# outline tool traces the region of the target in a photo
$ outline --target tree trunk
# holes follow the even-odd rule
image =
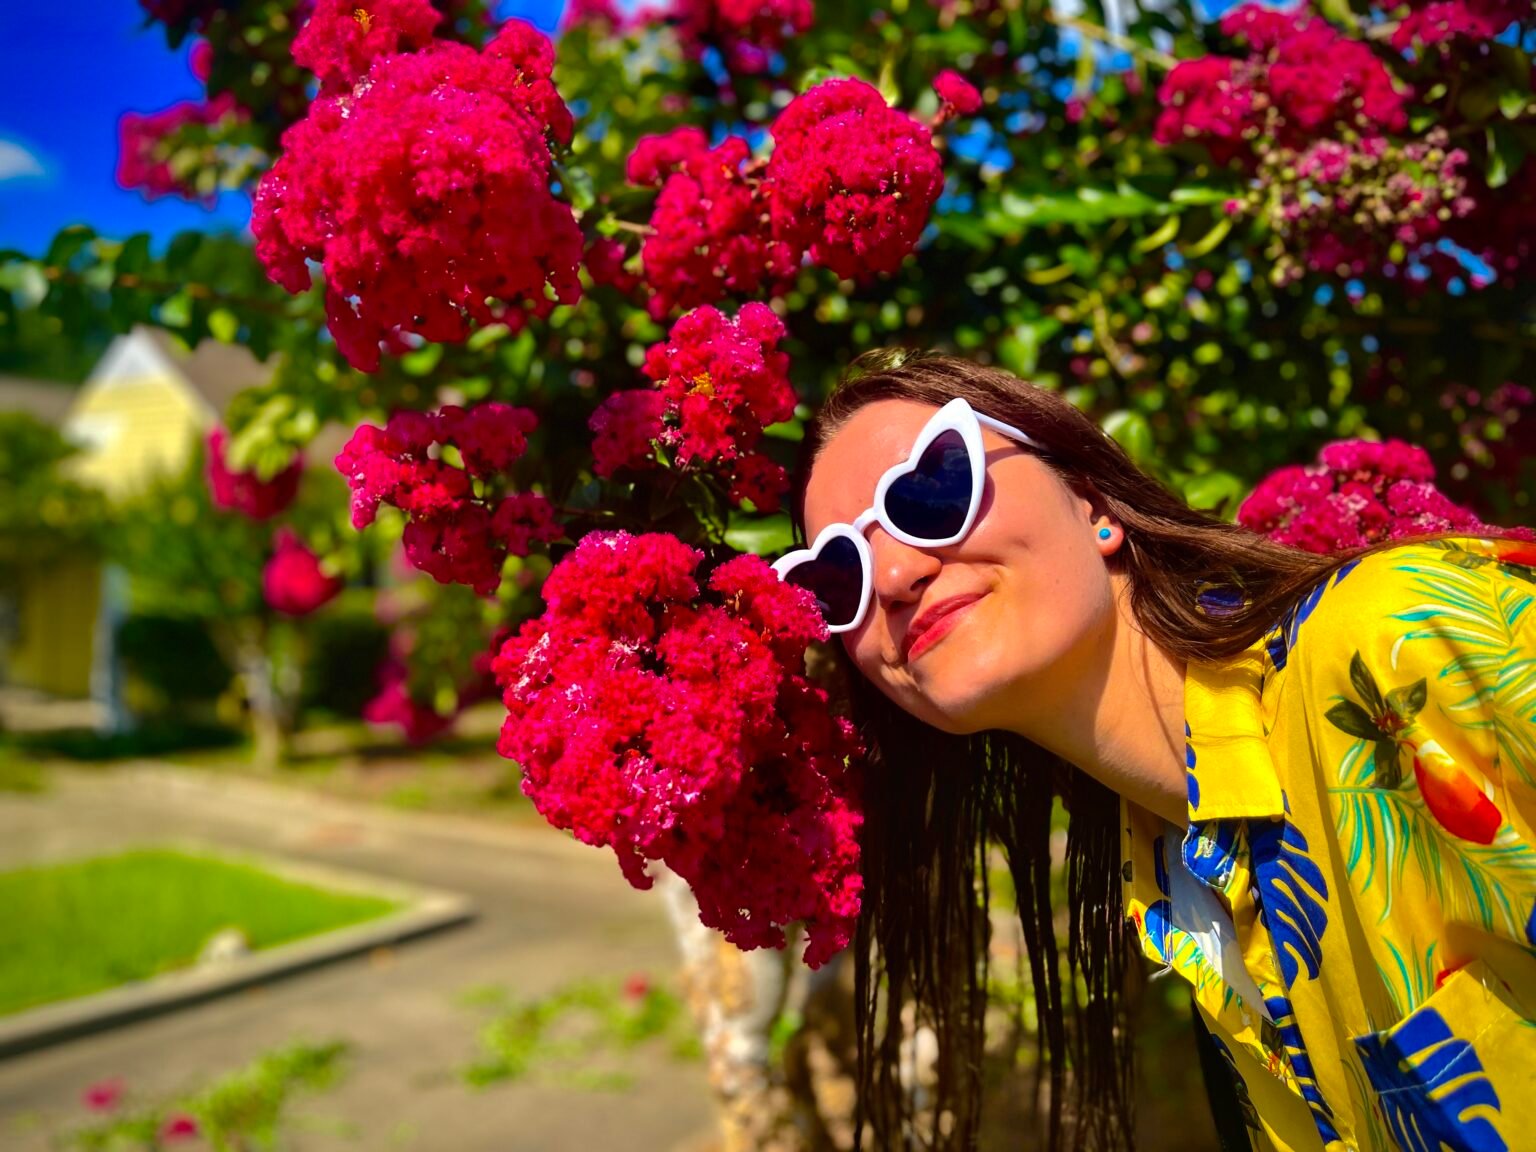
[[[745,953],[699,922],[697,905],[687,884],[668,869],[657,867],[657,885],[664,895],[682,956],[684,994],[700,1032],[706,1057],[709,1080],[721,1109],[720,1152],[810,1152],[815,1146],[807,1137],[808,1123],[801,1106],[772,1062],[772,1033],[786,1002],[795,955],[789,950],[760,949]]]
[[[237,643],[237,667],[249,708],[254,764],[262,770],[274,770],[286,760],[290,730],[290,709],[280,688],[269,646],[269,627],[265,621],[256,621],[240,628]]]

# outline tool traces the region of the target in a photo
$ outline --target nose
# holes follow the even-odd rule
[[[882,527],[876,525],[871,529],[868,539],[872,561],[872,590],[874,597],[883,609],[890,610],[909,603],[916,604],[926,587],[940,571],[943,561],[935,552],[906,544],[887,533]]]

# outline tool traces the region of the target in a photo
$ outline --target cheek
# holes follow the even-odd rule
[[[875,628],[872,623],[866,621],[855,631],[839,634],[845,651],[855,665],[866,678],[878,683],[884,663],[881,650],[881,645],[875,634]]]

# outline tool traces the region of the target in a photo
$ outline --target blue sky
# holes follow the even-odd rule
[[[5,45],[5,67],[0,68],[0,248],[40,254],[60,227],[85,222],[114,237],[146,230],[162,240],[184,229],[245,228],[250,210],[245,198],[225,196],[212,211],[171,198],[148,203],[139,194],[120,190],[114,182],[118,117],[124,110],[151,111],[200,94],[200,86],[188,69],[185,51],[171,53],[158,26],[146,28],[139,0],[91,0],[86,4],[31,0],[0,0],[0,44]],[[506,0],[502,14],[523,16],[551,29],[564,0]]]

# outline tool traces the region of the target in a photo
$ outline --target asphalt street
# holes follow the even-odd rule
[[[352,1050],[341,1084],[301,1103],[284,1152],[342,1149],[507,1152],[596,1148],[664,1152],[694,1144],[711,1126],[713,1109],[702,1066],[656,1054],[631,1060],[634,1087],[621,1091],[585,1090],[540,1077],[478,1090],[465,1086],[458,1072],[474,1055],[480,1015],[459,1001],[467,990],[495,984],[519,998],[541,995],[577,978],[623,977],[640,970],[666,980],[677,958],[659,898],[629,888],[611,857],[539,826],[384,811],[317,797],[301,790],[153,765],[57,773],[50,791],[36,796],[0,794],[0,869],[37,861],[82,857],[137,845],[189,842],[327,864],[467,894],[480,909],[476,923],[175,1013],[0,1062],[0,1147],[9,1152],[45,1152],[60,1134],[90,1118],[81,1105],[81,1091],[96,1081],[122,1077],[132,1094],[151,1099],[196,1086],[263,1053],[298,1040],[346,1040]]]

